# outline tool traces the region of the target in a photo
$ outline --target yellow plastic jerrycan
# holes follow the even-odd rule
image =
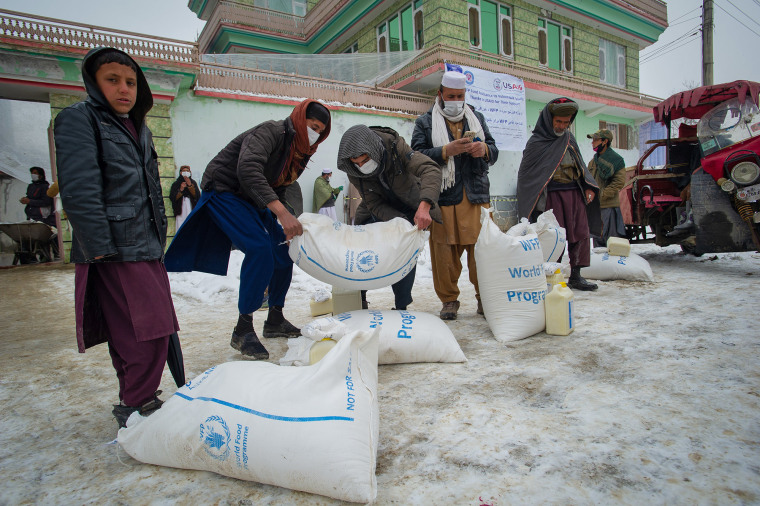
[[[555,272],[546,277],[547,285],[547,293],[551,292],[554,286],[555,285],[563,282],[566,280],[562,274],[560,269],[557,269]]]
[[[311,347],[309,353],[309,360],[311,365],[315,364],[323,358],[337,343],[336,341],[328,337],[314,343]]]
[[[545,300],[546,322],[546,333],[550,335],[565,336],[573,332],[575,324],[574,315],[574,297],[572,291],[564,281],[555,285],[549,294],[547,294]]]

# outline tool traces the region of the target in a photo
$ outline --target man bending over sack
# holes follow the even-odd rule
[[[596,197],[599,188],[582,159],[577,143],[569,128],[577,113],[578,105],[568,98],[558,98],[547,104],[540,114],[532,135],[527,143],[518,172],[517,192],[519,217],[535,222],[539,214],[551,208],[557,220],[566,231],[571,275],[567,286],[580,290],[597,290],[597,285],[586,280],[580,274],[581,268],[590,265],[590,234],[599,235],[601,231],[601,222],[599,201]]]
[[[362,201],[357,210],[355,225],[377,222],[385,222],[397,217],[402,217],[422,230],[426,229],[434,219],[440,223],[442,214],[437,206],[441,182],[441,170],[438,164],[423,154],[413,151],[399,134],[390,128],[355,125],[347,130],[341,139],[337,163],[338,169],[346,173],[350,181],[359,191]],[[411,293],[416,271],[416,266],[403,278],[392,286],[395,299],[395,309],[405,310],[412,301]],[[366,291],[362,291],[362,307],[367,308]]]
[[[230,250],[233,244],[245,254],[241,268],[238,305],[239,319],[233,331],[230,345],[244,356],[255,359],[267,359],[269,355],[253,329],[252,315],[262,304],[264,293],[268,287],[269,312],[263,328],[264,338],[298,337],[301,331],[283,317],[283,307],[292,276],[293,263],[289,256],[286,241],[303,233],[301,224],[286,207],[288,189],[302,173],[307,162],[330,131],[330,114],[327,108],[314,100],[305,100],[296,106],[288,118],[278,121],[266,121],[241,134],[230,142],[207,166],[201,182],[202,197],[175,237],[166,255],[166,267],[170,272],[199,271],[226,276]]]

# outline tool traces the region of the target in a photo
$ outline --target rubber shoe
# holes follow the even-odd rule
[[[457,320],[457,312],[460,306],[460,301],[453,301],[451,302],[444,302],[440,314],[440,318],[443,320]]]
[[[233,331],[232,338],[230,344],[233,348],[241,352],[244,357],[253,359],[254,360],[265,360],[269,358],[269,354],[265,347],[261,344],[254,330],[241,336]]]
[[[263,336],[266,338],[279,338],[277,337],[295,338],[300,337],[301,333],[300,329],[291,324],[288,320],[284,319],[281,323],[277,324],[267,323],[265,320],[263,331]]]
[[[134,407],[123,405],[124,404],[114,405],[112,413],[120,428],[126,428],[126,422],[133,412],[137,412],[142,416],[148,416],[160,408],[163,403],[158,397],[161,391],[158,391],[154,396],[154,398],[139,407]]]
[[[598,285],[594,283],[588,281],[580,275],[580,267],[573,267],[571,271],[571,275],[566,285],[572,289],[583,291],[594,291],[598,289]]]

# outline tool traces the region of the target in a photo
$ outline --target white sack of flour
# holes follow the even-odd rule
[[[449,327],[436,316],[428,313],[408,311],[386,310],[357,310],[315,320],[302,327],[301,332],[304,337],[288,340],[288,352],[280,361],[280,365],[307,365],[309,361],[309,349],[313,343],[327,337],[338,340],[355,331],[379,329],[378,363],[384,364],[427,362],[465,362],[466,358]]]
[[[520,236],[513,226],[506,234],[501,232],[496,224],[489,217],[490,210],[483,208],[481,219],[482,226],[475,247],[478,281],[481,299],[486,319],[496,339],[503,342],[518,340],[531,336],[545,329],[545,313],[546,279],[543,266],[543,256],[538,236],[527,226]]]
[[[650,265],[645,259],[633,253],[628,256],[618,256],[610,255],[606,251],[598,252],[591,252],[590,261],[590,266],[581,269],[581,275],[585,278],[604,281],[613,280],[646,281],[653,282],[654,278]]]
[[[566,232],[564,228],[560,226],[552,210],[547,210],[538,217],[536,223],[533,225],[541,246],[544,262],[558,262],[564,251],[566,246]]]
[[[430,233],[421,230],[402,218],[395,218],[391,221],[355,226],[351,226],[335,221],[324,215],[305,213],[298,218],[303,228],[303,235],[292,238],[289,248],[289,255],[295,264],[315,279],[346,290],[370,290],[388,286],[399,281],[414,268]]]
[[[318,494],[345,501],[366,503],[374,500],[377,492],[375,472],[378,441],[377,358],[378,332],[357,331],[346,335],[318,364],[303,368],[281,367],[270,363],[241,361],[230,362],[211,368],[181,388],[157,411],[146,418],[134,413],[129,419],[126,428],[119,431],[118,442],[130,456],[142,462],[178,468],[210,471],[226,476]]]

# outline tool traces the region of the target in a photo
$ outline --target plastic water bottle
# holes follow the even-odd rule
[[[315,364],[323,358],[337,343],[336,341],[328,337],[314,343],[311,347],[309,353],[309,360],[311,365]]]
[[[572,291],[564,281],[555,285],[551,291],[546,296],[545,300],[546,322],[546,333],[550,335],[555,335],[562,336],[569,335],[574,329],[575,322],[574,318],[573,303],[574,296]]]

